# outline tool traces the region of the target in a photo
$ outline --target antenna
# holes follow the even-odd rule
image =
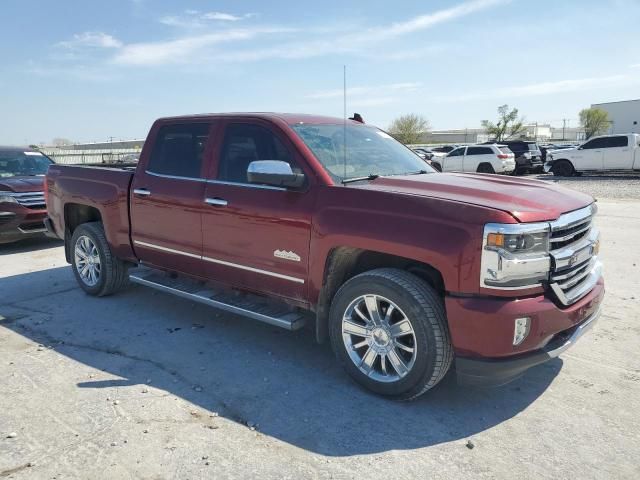
[[[346,177],[347,173],[347,90],[346,69],[346,65],[343,65],[343,160],[344,170],[343,181]]]

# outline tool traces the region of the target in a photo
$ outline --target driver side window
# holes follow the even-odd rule
[[[248,167],[251,162],[261,160],[277,160],[284,161],[290,164],[294,172],[302,172],[294,166],[293,157],[282,142],[268,129],[262,126],[247,124],[232,124],[227,127],[220,156],[218,170],[218,180],[240,183],[248,183],[247,172]]]
[[[460,147],[462,148],[458,148],[450,152],[448,156],[452,157],[455,156],[462,156],[466,147]]]

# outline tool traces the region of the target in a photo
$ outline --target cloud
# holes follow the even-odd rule
[[[422,87],[422,83],[416,82],[404,82],[384,85],[370,86],[361,86],[351,87],[347,89],[347,97],[354,96],[358,97],[378,95],[382,93],[397,92],[407,92],[414,91]],[[342,89],[321,91],[312,93],[305,97],[309,99],[325,99],[342,97],[344,93]]]
[[[636,63],[638,64],[632,64],[628,67],[633,68],[640,68],[640,63]]]
[[[190,9],[185,11],[180,15],[172,15],[161,17],[158,22],[168,26],[184,28],[202,28],[206,27],[212,22],[237,22],[257,16],[255,13],[248,13],[241,15],[215,11],[213,12],[201,12],[197,10]]]
[[[195,10],[187,10],[180,16],[163,17],[159,20],[164,24],[193,30],[202,27],[207,27],[206,33],[198,34],[193,31],[188,35],[176,39],[126,44],[102,32],[87,32],[75,35],[73,41],[63,42],[66,46],[79,45],[118,49],[110,61],[116,64],[134,66],[158,66],[202,61],[251,62],[273,59],[302,59],[341,54],[371,56],[374,47],[393,38],[421,31],[510,1],[506,0],[470,0],[452,7],[413,17],[401,22],[368,28],[360,27],[353,33],[353,29],[343,29],[332,34],[320,33],[325,26],[304,29],[310,40],[278,38],[278,34],[294,33],[298,28],[274,27],[224,28],[211,33],[209,22],[233,23],[256,15],[251,13],[240,15],[222,12],[202,12]],[[232,44],[253,39],[259,37],[269,37],[270,42],[267,46],[246,48]]]
[[[239,16],[227,13],[219,12],[209,12],[202,14],[202,18],[209,20],[227,21],[231,21],[233,22],[241,20],[246,16]]]
[[[460,4],[450,8],[444,9],[432,13],[417,16],[403,22],[394,23],[389,26],[373,28],[360,35],[353,35],[354,39],[375,35],[378,40],[387,39],[428,29],[442,23],[449,22],[474,13],[509,2],[511,0],[472,0]]]
[[[591,77],[579,79],[570,79],[536,83],[532,84],[495,89],[458,95],[444,95],[433,97],[430,100],[445,103],[454,103],[468,101],[501,98],[541,96],[563,93],[586,91],[604,88],[614,88],[640,84],[640,78],[631,75],[621,74],[603,77]]]
[[[125,65],[158,65],[182,63],[188,62],[205,49],[224,43],[247,40],[263,35],[269,35],[279,33],[290,32],[290,29],[274,28],[254,28],[252,29],[238,29],[192,36],[166,41],[129,44],[122,47],[113,59],[114,63]]]
[[[72,39],[58,43],[58,46],[71,49],[86,48],[95,48],[116,49],[122,47],[122,42],[110,35],[102,32],[94,31],[89,31],[78,34],[74,34]]]

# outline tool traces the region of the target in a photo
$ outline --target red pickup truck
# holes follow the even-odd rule
[[[42,236],[46,231],[43,222],[46,216],[46,208],[44,196],[44,176],[52,161],[40,152],[28,148],[10,147],[0,147],[0,244],[13,242],[35,236]]]
[[[382,130],[356,122],[318,116],[262,113],[189,116],[160,119],[153,124],[137,166],[108,168],[52,165],[46,178],[49,231],[65,240],[67,258],[81,287],[90,295],[110,295],[131,281],[289,329],[312,326],[319,342],[329,339],[339,361],[357,382],[376,393],[409,400],[434,387],[453,366],[461,383],[503,385],[529,368],[559,355],[593,325],[598,316],[605,289],[598,257],[599,235],[593,223],[596,208],[592,197],[538,181],[483,174],[439,174]]]

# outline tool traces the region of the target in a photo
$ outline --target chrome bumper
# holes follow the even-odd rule
[[[601,314],[601,306],[598,310],[580,324],[577,328],[563,344],[550,350],[546,350],[547,355],[553,358],[557,357],[567,350],[570,347],[580,338],[594,326]]]

